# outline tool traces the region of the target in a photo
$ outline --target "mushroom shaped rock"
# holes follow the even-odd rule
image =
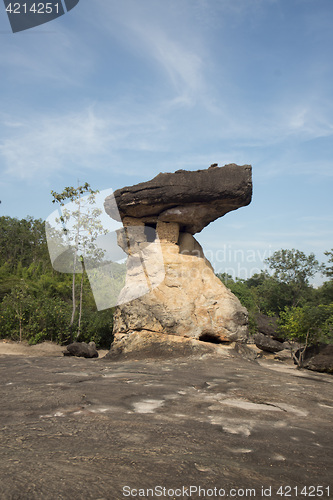
[[[214,165],[208,169],[191,172],[182,170],[171,174],[160,174],[151,181],[114,191],[114,198],[106,198],[104,206],[107,213],[114,219],[121,219],[125,228],[118,233],[118,245],[128,253],[126,284],[120,294],[114,316],[114,342],[111,349],[116,349],[120,341],[122,347],[133,333],[147,333],[166,334],[210,342],[215,344],[246,340],[248,333],[248,312],[215,274],[200,245],[193,236],[211,222],[230,211],[249,204],[252,194],[251,167],[231,164],[220,168]],[[155,240],[149,232],[148,228],[156,230]],[[147,290],[148,285],[148,293],[134,293],[138,290]],[[118,207],[116,211],[114,199]]]

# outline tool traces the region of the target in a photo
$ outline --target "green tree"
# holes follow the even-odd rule
[[[292,305],[294,306],[298,305],[309,284],[309,280],[319,271],[322,269],[315,257],[313,253],[307,255],[298,250],[292,249],[290,250],[282,249],[277,251],[269,258],[265,259],[265,263],[268,264],[269,268],[274,271],[273,277],[277,279],[281,283],[289,285],[292,295]]]
[[[16,285],[11,291],[5,298],[2,303],[2,309],[6,309],[12,317],[14,322],[14,328],[17,327],[19,341],[22,342],[24,334],[24,324],[27,317],[30,303],[30,296],[26,285],[22,279],[20,284]]]
[[[62,193],[58,193],[51,191],[53,198],[52,203],[58,202],[62,207],[68,202],[74,204],[74,209],[62,208],[62,215],[55,221],[63,224],[63,232],[66,237],[67,242],[73,246],[73,265],[72,288],[72,314],[70,322],[70,328],[72,331],[77,307],[76,294],[76,274],[80,269],[81,277],[79,299],[78,329],[76,339],[80,336],[81,330],[81,326],[83,299],[85,268],[84,259],[89,258],[99,262],[103,257],[104,252],[96,246],[95,242],[98,236],[106,233],[99,218],[102,212],[101,209],[94,207],[96,194],[99,192],[91,189],[90,185],[86,182],[85,184],[76,188],[72,187],[66,187]],[[81,197],[88,194],[88,196]]]
[[[295,340],[303,343],[303,347],[300,348],[300,354],[299,359],[295,358],[299,367],[303,366],[305,350],[308,346],[322,342],[330,343],[333,339],[333,304],[327,305],[320,304],[319,306],[315,306],[307,305],[303,307],[299,307],[295,306],[286,308],[286,310],[281,312],[279,324],[282,331],[288,339]]]
[[[29,216],[21,220],[5,216],[0,217],[0,266],[7,265],[12,271],[20,261],[22,265],[27,266],[34,262],[45,262],[49,267],[49,257],[47,249],[45,230],[44,222],[40,219],[35,219]]]
[[[237,278],[234,280],[230,274],[229,276],[226,272],[221,274],[217,274],[218,278],[222,281],[239,300],[244,307],[248,310],[249,318],[249,329],[252,334],[256,333],[256,323],[255,316],[257,311],[257,307],[254,294],[252,290],[247,286],[246,282],[242,279]]]
[[[323,271],[326,276],[331,280],[333,280],[333,265],[329,266],[325,265],[323,267]],[[324,255],[328,257],[328,263],[329,263],[333,264],[333,248],[329,251],[324,252]]]
[[[249,287],[256,305],[257,312],[270,316],[276,316],[287,306],[292,305],[292,292],[288,284],[281,282],[273,276],[270,276],[266,271],[254,275],[244,282]]]
[[[333,280],[323,282],[322,286],[315,290],[315,294],[314,301],[312,301],[316,304],[324,304],[329,305],[327,304],[333,303]]]
[[[45,225],[43,221],[27,217],[21,220],[9,217],[0,217],[0,338],[7,338],[35,343],[46,340],[54,341],[62,344],[71,341],[71,334],[69,327],[72,310],[72,278],[69,274],[58,272],[52,267],[46,242]],[[94,299],[86,273],[83,284],[84,304],[81,323],[85,341],[95,340],[96,344],[104,347],[109,346],[112,338],[112,324],[113,310],[97,312]],[[76,317],[75,328],[78,322]]]

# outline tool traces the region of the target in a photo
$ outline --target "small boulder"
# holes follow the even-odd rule
[[[264,314],[259,313],[255,316],[257,331],[259,333],[268,336],[280,342],[283,342],[283,338],[281,337],[281,333],[279,332],[278,321],[277,323],[278,318],[276,317],[268,316]]]
[[[88,358],[97,358],[98,354],[95,343],[91,342],[88,344],[84,342],[75,342],[73,343],[68,345],[64,351],[62,352],[66,356],[72,356]]]
[[[254,341],[256,346],[260,349],[264,351],[273,353],[281,351],[285,349],[285,345],[279,341],[275,340],[268,336],[259,333],[254,336]]]
[[[304,362],[302,367],[314,371],[330,373],[333,373],[333,345],[319,345],[317,346],[312,346],[308,347],[305,351],[304,358]],[[296,356],[298,359],[299,355],[299,351],[297,351]]]
[[[292,363],[292,355],[290,347],[288,347],[278,352],[274,357],[275,360],[282,361],[288,361]],[[284,343],[283,346],[285,345]]]

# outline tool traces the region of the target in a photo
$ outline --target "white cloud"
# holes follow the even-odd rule
[[[287,102],[281,102],[282,106],[278,115],[280,119],[281,126],[285,126],[285,133],[290,136],[299,137],[306,140],[322,137],[327,137],[333,135],[333,107],[331,102],[327,102],[327,96],[321,92],[320,86],[314,87],[311,89],[300,90],[298,94],[292,93]],[[289,102],[293,99],[293,103]]]
[[[205,62],[208,58],[203,33],[197,20],[195,7],[189,8],[188,2],[178,2],[158,3],[154,1],[145,1],[139,2],[131,0],[124,2],[111,3],[107,5],[100,0],[98,9],[94,11],[95,23],[103,27],[111,39],[115,39],[122,46],[149,68],[150,76],[160,88],[164,96],[169,95],[170,100],[173,105],[191,105],[206,96],[208,82],[205,76]]]
[[[53,172],[54,170],[66,168],[74,161],[86,163],[86,156],[95,153],[100,153],[104,147],[103,131],[105,127],[105,122],[94,114],[92,110],[87,110],[86,112],[62,116],[49,117],[36,115],[32,118],[21,120],[14,129],[15,135],[11,129],[7,138],[0,143],[0,153],[4,160],[5,166],[5,173],[23,179]]]
[[[148,110],[141,109],[141,114],[137,109],[131,111],[123,109],[121,103],[117,105],[91,106],[80,111],[45,115],[37,113],[15,120],[3,119],[2,135],[3,139],[0,143],[0,157],[3,161],[5,174],[22,179],[37,178],[42,175],[45,179],[55,172],[67,172],[73,169],[88,169],[95,170],[112,165],[114,159],[124,151],[154,151],[162,147],[160,136],[164,129],[163,120]]]
[[[82,35],[83,24],[80,23],[81,37],[78,30],[71,33],[57,24],[57,32],[37,36],[46,43],[35,44],[33,37],[25,37],[14,43],[11,51],[1,50],[0,59],[9,71],[17,71],[16,77],[25,75],[43,85],[49,80],[62,85],[70,84],[69,98],[75,102],[72,113],[66,109],[67,101],[61,102],[57,114],[49,104],[47,111],[41,111],[36,96],[32,96],[30,108],[13,114],[1,130],[0,151],[7,174],[25,178],[78,165],[88,168],[112,164],[129,151],[168,153],[160,157],[160,165],[166,170],[173,169],[175,156],[178,168],[200,168],[211,163],[253,163],[256,176],[279,176],[292,167],[294,172],[332,174],[332,163],[327,159],[318,162],[299,159],[297,148],[306,140],[333,135],[333,110],[326,91],[317,77],[300,87],[293,81],[293,85],[258,101],[252,100],[248,89],[256,80],[237,81],[237,68],[247,61],[232,57],[242,52],[233,52],[234,45],[247,43],[241,32],[235,39],[230,39],[231,32],[226,24],[232,19],[242,24],[249,11],[256,12],[265,6],[266,0],[249,0],[245,5],[243,1],[180,0],[163,3],[152,0],[113,2],[97,0],[92,9],[90,4],[82,4],[81,20],[93,28]],[[105,82],[120,84],[112,69],[114,51],[118,59],[122,53],[125,60],[118,66],[124,87],[120,103],[118,93],[103,94],[104,103],[98,96],[99,86],[105,91]],[[73,92],[73,85],[84,86],[84,75],[88,75],[87,95]],[[267,51],[259,47],[258,59],[264,54],[263,65],[267,60]],[[85,104],[93,94],[97,103],[89,107]],[[95,63],[101,75],[93,81]],[[141,81],[140,62],[147,73]],[[230,59],[223,59],[230,46]],[[288,150],[288,141],[293,143],[293,151]],[[137,65],[131,73],[131,60]],[[26,51],[22,43],[23,39],[27,41]]]
[[[57,90],[70,86],[79,87],[84,84],[84,78],[94,69],[94,59],[92,51],[83,36],[78,36],[76,32],[69,29],[64,28],[62,23],[57,20],[46,27],[42,26],[33,30],[16,34],[11,37],[1,37],[0,65],[6,69],[6,81],[11,82],[14,87],[45,84],[50,87],[57,86]]]
[[[150,55],[154,60],[156,64],[162,68],[172,84],[177,93],[177,98],[186,103],[190,103],[198,98],[204,87],[203,68],[203,62],[201,57],[196,51],[192,50],[180,41],[174,39],[164,30],[159,29],[157,26],[149,27],[140,23],[136,25],[135,29],[142,43],[145,47],[145,53]]]

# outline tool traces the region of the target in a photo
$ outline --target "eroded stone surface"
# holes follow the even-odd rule
[[[198,484],[203,488],[225,488],[227,497],[231,488],[256,488],[255,498],[262,498],[262,488],[272,488],[271,499],[281,498],[276,493],[281,485],[303,488],[312,484],[332,487],[332,379],[330,375],[300,370],[272,361],[263,365],[234,356],[223,358],[207,356],[171,359],[118,361],[88,360],[81,358],[29,358],[17,356],[0,356],[0,409],[1,425],[0,498],[37,500],[120,499],[124,497],[123,488],[126,484],[133,488],[153,488],[157,485],[172,489]],[[212,496],[194,493],[190,497],[196,500]],[[234,498],[245,498],[244,493]]]
[[[214,342],[246,340],[248,331],[248,315],[246,310],[235,296],[224,285],[215,275],[208,261],[204,258],[201,246],[197,243],[191,235],[187,235],[193,242],[187,242],[186,251],[183,255],[179,251],[179,246],[168,242],[161,242],[165,273],[165,277],[162,283],[147,294],[128,302],[120,304],[117,308],[114,315],[114,324],[115,342],[117,342],[117,334],[129,334],[134,331],[140,332],[145,331],[191,337],[196,339],[209,338]],[[127,294],[133,293],[133,289],[137,290],[145,279],[144,273],[136,272],[135,267],[130,270],[127,285],[123,291],[120,299],[125,300]]]
[[[238,344],[234,343],[227,345],[201,341],[191,338],[162,333],[143,331],[137,332],[133,331],[126,334],[116,334],[116,338],[111,347],[110,351],[106,354],[105,359],[111,360],[124,359],[155,359],[159,359],[195,356],[208,355],[217,356],[223,358],[229,357],[232,354],[238,353]]]
[[[123,222],[126,217],[140,219],[147,223],[155,223],[159,220],[166,222],[177,222],[183,231],[193,234],[199,232],[211,222],[231,211],[249,204],[251,200],[252,194],[251,165],[240,166],[231,164],[223,167],[214,166],[204,170],[192,171],[180,170],[174,173],[160,173],[152,180],[128,187],[116,190],[113,196],[105,199],[105,210],[113,218],[119,221],[119,213]],[[119,209],[115,207],[114,199]]]
[[[167,334],[215,342],[245,341],[248,331],[248,314],[238,300],[215,275],[212,266],[205,257],[202,247],[193,236],[212,221],[228,212],[250,203],[252,194],[251,167],[231,164],[220,168],[216,166],[194,172],[181,171],[171,174],[160,174],[151,181],[115,191],[114,198],[105,200],[106,213],[116,219],[121,216],[124,228],[118,232],[118,245],[128,254],[126,283],[119,296],[114,318],[115,347],[120,338],[123,344],[125,336],[135,332],[149,332],[159,334]],[[119,214],[115,209],[114,199],[118,204]]]
[[[259,333],[255,335],[254,340],[256,346],[261,350],[273,353],[281,351],[285,349],[285,345],[283,343],[279,342],[268,336],[260,333]]]

